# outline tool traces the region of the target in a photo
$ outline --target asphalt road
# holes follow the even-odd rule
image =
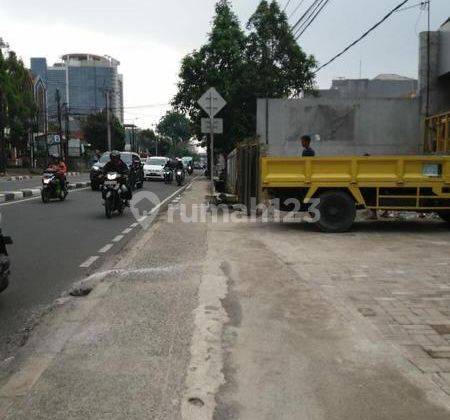
[[[36,176],[31,179],[27,180],[10,181],[4,180],[0,180],[0,192],[7,191],[18,191],[22,189],[31,188],[36,188],[41,186],[41,176]],[[75,176],[68,176],[67,178],[70,183],[89,181],[89,174],[83,174]]]
[[[0,205],[2,233],[12,236],[14,244],[9,247],[11,262],[10,287],[0,295],[0,361],[8,356],[23,339],[23,333],[37,315],[57,298],[75,282],[100,265],[108,258],[118,252],[142,227],[137,226],[120,238],[121,233],[136,222],[130,210],[127,208],[123,216],[115,216],[109,220],[105,217],[100,193],[86,189],[71,192],[65,202],[55,201],[45,205],[38,199],[30,199]],[[161,201],[178,190],[176,185],[166,185],[160,182],[145,182],[144,189],[156,193]],[[99,251],[108,246],[111,248],[103,253]],[[152,205],[148,203],[149,211]],[[99,258],[92,262],[95,257]]]

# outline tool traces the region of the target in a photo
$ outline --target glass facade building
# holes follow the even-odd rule
[[[107,95],[109,95],[112,113],[123,123],[123,80],[122,75],[118,73],[119,62],[111,57],[86,54],[69,54],[62,57],[62,61],[49,67],[45,58],[31,58],[31,69],[34,74],[40,76],[47,86],[48,98],[48,110],[50,119],[55,119],[57,114],[57,103],[56,96],[59,89],[61,104],[67,104],[71,115],[76,116],[86,115],[104,110],[106,107]]]

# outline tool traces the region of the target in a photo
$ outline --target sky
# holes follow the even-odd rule
[[[120,71],[124,76],[125,116],[127,122],[143,127],[152,127],[168,108],[168,104],[176,92],[177,75],[182,57],[203,44],[206,40],[214,13],[215,0],[81,0],[66,2],[59,0],[0,0],[0,35],[28,66],[30,57],[47,57],[49,64],[57,62],[62,54],[79,52],[113,56],[121,62]],[[426,29],[426,14],[417,7],[396,14],[343,57],[317,74],[317,85],[321,88],[328,88],[333,78],[341,77],[352,78],[372,78],[381,73],[394,73],[417,78],[418,60],[418,33]],[[400,0],[330,0],[329,4],[299,40],[300,46],[309,54],[313,54],[320,63],[324,63],[358,37],[400,2]],[[450,15],[450,0],[432,0],[432,12],[431,27],[436,30]],[[259,0],[231,0],[233,7],[243,26],[257,7]],[[279,0],[282,7],[288,4],[286,11],[289,16],[302,1],[298,11],[289,19],[293,24],[314,0]],[[417,5],[421,0],[412,0],[406,5]]]

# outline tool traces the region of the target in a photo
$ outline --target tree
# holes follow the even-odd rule
[[[164,138],[170,140],[171,144],[175,146],[180,143],[185,143],[189,141],[191,137],[191,133],[190,122],[188,118],[183,114],[179,112],[175,111],[168,111],[161,119],[158,124],[156,128],[159,135]]]
[[[228,0],[219,0],[216,6],[212,29],[206,44],[183,59],[179,75],[178,92],[173,100],[173,105],[178,109],[188,114],[193,124],[193,133],[201,140],[200,123],[202,113],[197,103],[201,95],[211,86],[215,86],[228,103],[218,116],[224,118],[224,134],[216,137],[216,147],[218,151],[227,153],[233,149],[238,142],[255,135],[256,119],[256,99],[266,97],[277,98],[297,96],[304,92],[312,92],[314,88],[314,70],[316,63],[312,56],[307,56],[296,42],[291,30],[285,13],[281,11],[277,2],[261,1],[248,23],[249,36],[244,34]]]
[[[103,152],[108,150],[107,139],[107,119],[106,110],[98,113],[92,114],[81,120],[80,121],[82,130],[86,139],[87,139],[92,146],[93,149],[97,149]],[[123,150],[125,145],[125,129],[116,116],[111,116],[111,137],[113,150]]]
[[[296,42],[285,13],[281,11],[278,2],[262,0],[254,14],[250,17],[247,27],[249,34],[247,39],[246,54],[247,70],[246,75],[247,79],[246,84],[254,93],[258,97],[288,97],[297,96],[303,93],[310,93],[314,91],[314,70],[316,66],[316,62],[313,56],[307,56]]]
[[[201,140],[202,136],[200,128],[202,113],[197,104],[197,100],[209,87],[215,86],[229,104],[218,116],[224,118],[224,134],[216,137],[216,145],[218,150],[231,151],[237,138],[245,137],[249,129],[245,115],[240,109],[243,104],[241,94],[243,86],[240,79],[245,69],[245,65],[243,52],[245,48],[246,40],[245,35],[236,16],[233,12],[228,0],[220,0],[216,5],[214,18],[211,32],[208,38],[208,42],[198,50],[186,56],[183,60],[179,75],[178,92],[173,101],[176,107],[188,113],[193,124],[193,131],[197,138]]]
[[[34,99],[33,88],[33,82],[30,74],[22,62],[12,50],[5,59],[0,49],[0,87],[3,104],[2,123],[3,127],[9,129],[9,138],[12,146],[17,147],[22,153],[26,152],[28,136],[31,130],[36,117],[37,109]]]
[[[139,148],[147,151],[151,152],[155,150],[156,140],[156,136],[155,132],[151,129],[144,129],[146,130],[141,130],[138,134],[137,139]]]

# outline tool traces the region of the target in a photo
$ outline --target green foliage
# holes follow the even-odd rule
[[[183,114],[179,112],[175,111],[168,111],[161,119],[156,128],[159,136],[170,141],[172,145],[176,145],[180,143],[188,142],[191,137],[191,131],[189,119]]]
[[[33,87],[31,76],[21,60],[17,58],[16,54],[11,51],[6,58],[0,50],[0,89],[3,100],[3,114],[0,122],[4,127],[9,129],[9,138],[12,145],[17,147],[22,150],[26,150],[28,134],[32,128],[37,112],[37,108],[34,100]]]
[[[307,56],[296,42],[288,23],[285,13],[281,11],[277,2],[262,0],[247,24],[248,36],[244,33],[236,16],[233,12],[229,0],[219,0],[216,6],[212,29],[206,44],[183,59],[179,75],[178,92],[173,100],[173,106],[190,116],[193,127],[193,133],[198,139],[202,139],[200,128],[202,113],[196,101],[210,87],[214,85],[228,103],[218,116],[224,119],[224,134],[216,137],[217,151],[228,153],[234,148],[237,142],[255,135],[256,119],[256,99],[267,97],[275,98],[296,96],[304,92],[311,92],[314,88],[314,70],[316,63],[312,56]]]
[[[107,118],[106,111],[101,112],[89,115],[80,121],[82,130],[85,137],[91,145],[93,150],[97,149],[103,152],[108,150],[107,141]],[[113,115],[111,115],[111,137],[113,149],[121,151],[124,149],[125,143],[125,129],[118,119]]]
[[[314,57],[306,55],[297,43],[292,33],[285,13],[281,11],[278,2],[262,0],[246,26],[249,31],[246,50],[246,60],[249,65],[246,75],[251,82],[252,88],[257,97],[286,97],[297,96],[304,92],[314,92],[314,71],[316,64]]]

